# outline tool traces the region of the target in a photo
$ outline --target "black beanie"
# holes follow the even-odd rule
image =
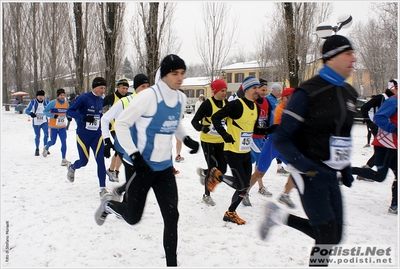
[[[353,50],[353,48],[350,42],[346,37],[339,35],[333,35],[328,37],[327,36],[326,40],[323,45],[322,50],[322,59],[324,63],[332,58],[345,51],[352,50]]]
[[[174,54],[169,54],[163,59],[161,63],[160,74],[161,78],[173,71],[178,69],[182,69],[186,70],[186,66],[184,61],[178,56]]]
[[[61,88],[57,90],[57,98],[60,94],[64,93],[65,95],[65,90]]]
[[[97,77],[93,79],[92,85],[92,89],[93,89],[99,86],[106,86],[106,80],[102,77]]]
[[[149,83],[149,79],[146,75],[142,74],[138,74],[134,77],[134,81],[133,88],[136,89],[143,84],[148,83]]]
[[[41,95],[39,96],[45,96],[45,94],[44,90],[38,90],[36,94],[36,96],[37,96]]]
[[[264,79],[259,79],[261,86],[261,87],[265,85],[268,86],[268,81]]]
[[[129,87],[129,83],[127,79],[120,79],[117,83],[117,87],[119,87],[121,85],[128,87]]]

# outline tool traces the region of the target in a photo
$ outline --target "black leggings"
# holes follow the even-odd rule
[[[230,151],[225,151],[225,155],[229,166],[232,172],[232,177],[224,175],[223,177],[223,181],[232,187],[236,189],[236,190],[232,197],[231,204],[229,208],[229,212],[234,212],[242,200],[244,195],[245,195],[246,191],[250,184],[250,180],[252,172],[252,167],[251,154],[250,152],[246,153],[234,153]]]
[[[375,164],[379,170],[375,171],[369,168],[364,168],[352,167],[352,173],[378,182],[381,182],[385,180],[389,169],[391,169],[395,175],[395,179],[397,179],[397,166],[398,154],[397,149],[392,149],[378,146],[374,146]]]
[[[330,221],[325,224],[315,226],[311,226],[308,219],[301,218],[293,215],[289,215],[288,221],[287,225],[300,231],[304,233],[314,239],[315,239],[315,245],[332,245],[330,246],[337,245],[341,241],[342,233],[342,224],[337,224],[335,220]],[[309,266],[328,266],[328,261],[318,264],[314,264],[316,263],[312,261],[317,257],[310,255]],[[325,256],[324,258],[330,258]],[[313,250],[312,248],[311,254]]]
[[[132,225],[136,224],[141,220],[148,192],[152,188],[156,197],[164,222],[164,228],[163,243],[166,256],[167,266],[177,266],[177,256],[176,252],[177,248],[178,230],[178,221],[179,217],[178,206],[178,194],[176,182],[172,167],[172,166],[165,170],[154,172],[152,174],[144,176],[142,173],[136,173],[127,181],[127,191],[126,191],[122,202],[110,201],[108,204],[111,209],[118,215],[122,216],[127,223]]]

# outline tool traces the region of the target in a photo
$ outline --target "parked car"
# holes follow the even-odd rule
[[[357,111],[355,115],[354,116],[354,120],[357,121],[363,121],[364,119],[361,111],[361,107],[369,100],[363,99],[358,98],[356,104],[356,109]]]
[[[194,110],[193,106],[188,104],[186,106],[186,110],[184,111],[188,114],[191,114]]]

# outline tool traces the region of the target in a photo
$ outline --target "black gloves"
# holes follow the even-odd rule
[[[271,127],[266,128],[266,135],[271,134],[275,132],[277,127],[278,127],[278,124],[274,124],[270,126]]]
[[[36,114],[32,112],[31,111],[30,116],[33,118],[37,117],[36,116]]]
[[[204,133],[208,133],[210,130],[209,126],[204,126],[206,125],[202,126],[201,132],[202,130],[203,132]]]
[[[67,118],[67,119],[69,122],[72,121],[72,118]]]
[[[351,172],[351,166],[349,166],[341,170],[341,175],[340,179],[344,185],[350,188],[354,180],[353,176]]]
[[[372,121],[368,121],[370,122],[367,122],[367,125],[373,135],[376,136],[378,132],[378,126],[374,123]]]
[[[136,172],[136,173],[140,174],[145,178],[151,176],[152,170],[148,165],[141,154],[139,153],[141,152],[136,152],[129,156],[132,159],[134,168]]]
[[[193,140],[188,136],[186,136],[183,141],[184,144],[188,147],[192,149],[190,152],[190,154],[192,154],[197,153],[197,152],[199,148],[199,144],[198,142]]]
[[[106,138],[105,140],[104,138],[104,156],[105,158],[109,158],[111,155],[111,153],[110,152],[111,148],[115,150],[114,146],[111,141],[110,138]]]
[[[58,117],[58,115],[56,113],[54,116],[54,119],[57,119]]]
[[[232,136],[228,133],[224,133],[226,134],[222,135],[222,137],[225,142],[226,143],[230,143],[234,144],[235,142],[235,141]]]
[[[94,116],[92,115],[85,115],[83,119],[85,122],[93,123],[95,120]]]

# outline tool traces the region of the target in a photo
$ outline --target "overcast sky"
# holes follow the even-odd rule
[[[268,22],[268,18],[275,16],[274,6],[273,2],[265,1],[241,1],[239,2],[232,2],[231,9],[231,19],[239,20],[238,27],[239,36],[238,43],[233,49],[244,47],[249,49],[249,51],[255,51],[255,43],[257,40],[257,36],[262,30]],[[182,40],[181,48],[179,55],[189,64],[202,63],[198,55],[196,45],[196,32],[201,33],[200,29],[204,24],[202,20],[201,5],[202,2],[192,2],[187,1],[183,2],[178,2],[175,14],[175,18],[174,27],[177,34]],[[355,2],[347,1],[345,2],[332,2],[333,6],[333,12],[328,21],[335,25],[338,16],[347,13],[353,16],[353,24],[368,17],[370,2]],[[348,31],[342,30],[338,33],[345,35]]]
[[[250,53],[256,51],[255,45],[258,40],[258,36],[264,29],[268,29],[268,24],[271,18],[278,15],[274,9],[274,2],[268,1],[231,1],[230,17],[227,22],[237,21],[237,35],[238,37],[237,44],[232,44],[231,54],[234,55],[236,50],[240,50],[245,47]],[[204,24],[202,20],[202,1],[176,1],[177,4],[174,16],[173,26],[175,34],[179,39],[181,47],[179,52],[168,52],[178,54],[189,65],[201,63],[201,60],[197,52],[196,43],[196,34],[204,33]],[[352,15],[353,19],[353,25],[357,22],[362,21],[367,19],[370,12],[371,1],[332,1],[333,11],[328,21],[334,26],[339,15],[348,14]],[[133,6],[137,3],[127,2],[128,14],[135,14]],[[343,28],[338,34],[346,35],[348,31]],[[130,20],[129,15],[126,19]]]

